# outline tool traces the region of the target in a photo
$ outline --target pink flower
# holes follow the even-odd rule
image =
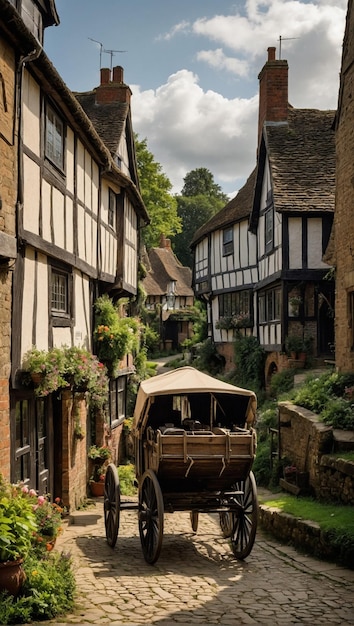
[[[34,489],[30,489],[29,491],[29,495],[32,496],[37,496],[37,494],[35,490]]]
[[[46,500],[47,499],[43,496],[38,496],[38,499],[37,500],[39,505],[43,505]]]
[[[22,492],[25,494],[29,493],[29,490],[27,486],[25,484],[22,488]]]

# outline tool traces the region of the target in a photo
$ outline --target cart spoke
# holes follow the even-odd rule
[[[239,559],[245,559],[250,553],[254,543],[256,533],[258,517],[258,507],[256,491],[256,484],[252,471],[244,481],[239,481],[234,485],[235,491],[240,492],[234,498],[234,502],[237,506],[237,512],[227,513],[230,523],[231,531],[229,535],[231,539],[231,545],[234,555]]]
[[[148,563],[153,564],[157,559],[161,549],[163,533],[163,500],[161,490],[157,479],[155,475],[151,470],[147,470],[144,475],[142,481],[139,496],[139,529],[144,558]]]
[[[120,513],[120,492],[118,472],[116,466],[112,463],[108,466],[105,478],[104,503],[104,514],[106,537],[108,543],[111,547],[115,546],[118,537]]]

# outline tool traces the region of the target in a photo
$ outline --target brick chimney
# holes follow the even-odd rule
[[[276,60],[275,55],[276,51],[276,47],[268,47],[268,59],[258,76],[259,82],[259,111],[258,134],[258,146],[261,139],[263,126],[265,122],[287,122],[288,114],[288,64],[286,60]]]
[[[129,105],[132,92],[127,84],[125,84],[123,79],[124,69],[120,66],[113,67],[113,73],[111,78],[111,70],[108,68],[101,68],[100,73],[101,81],[99,86],[96,91],[96,104],[107,104],[115,102],[128,103]]]
[[[164,234],[161,234],[160,237],[160,243],[159,247],[162,248],[171,249],[171,240],[167,238],[166,238]]]

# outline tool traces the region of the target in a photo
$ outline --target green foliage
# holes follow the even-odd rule
[[[163,173],[161,165],[155,161],[153,154],[147,149],[147,139],[139,140],[135,133],[135,144],[139,179],[142,197],[151,221],[149,226],[143,229],[142,233],[146,247],[149,248],[159,245],[161,234],[170,237],[181,231],[181,223],[177,213],[177,203],[175,198],[171,194],[172,185],[167,176]]]
[[[318,414],[325,423],[340,429],[354,429],[354,406],[353,402],[354,384],[354,374],[350,373],[329,372],[315,378],[311,377],[305,383],[294,395],[294,403],[310,410]]]
[[[228,196],[222,192],[221,186],[214,182],[214,178],[211,172],[207,168],[201,167],[186,174],[184,178],[184,185],[181,194],[186,197],[201,195],[220,200],[225,205],[228,201]]]
[[[92,406],[100,407],[106,402],[108,390],[108,381],[105,368],[95,355],[83,348],[74,346],[70,347],[64,346],[50,349],[49,351],[32,348],[25,354],[22,366],[23,370],[32,376],[39,375],[39,379],[35,387],[35,395],[43,397],[60,389],[86,390]],[[31,383],[31,379],[29,375],[23,380],[27,384]]]
[[[4,480],[0,473],[0,562],[26,557],[30,550],[32,545],[32,539],[37,529],[36,519],[32,501],[22,489],[15,486],[8,485]]]
[[[290,391],[293,387],[294,383],[294,369],[289,368],[276,373],[271,377],[270,386],[269,390],[272,397],[279,397],[280,394]]]
[[[150,326],[146,326],[144,332],[144,340],[148,355],[150,356],[157,353],[159,351],[160,343],[160,337],[159,333]]]
[[[223,207],[225,203],[222,200],[204,195],[199,194],[191,197],[181,196],[176,196],[177,204],[177,212],[182,224],[182,231],[174,236],[172,243],[174,252],[182,265],[193,268],[193,258],[190,250],[190,246],[196,231]]]
[[[0,593],[0,624],[22,624],[29,623],[35,620],[41,621],[48,620],[67,613],[74,605],[75,581],[73,573],[71,560],[68,555],[56,553],[49,553],[45,559],[39,559],[28,556],[23,564],[26,575],[26,580],[17,598],[10,596],[4,592]]]
[[[239,334],[236,339],[234,344],[235,376],[237,383],[241,386],[250,388],[256,391],[260,389],[264,388],[264,367],[266,355],[264,350],[255,336],[243,336]]]
[[[261,486],[268,487],[271,480],[272,470],[270,461],[271,457],[270,440],[268,437],[267,439],[258,442],[257,449],[257,453],[253,463],[252,470],[254,473],[256,479],[257,485]]]
[[[214,344],[209,337],[198,346],[198,355],[194,362],[193,361],[193,366],[202,371],[206,371],[212,375],[216,375],[220,373],[223,369],[224,365],[224,361],[222,357],[218,354]]]
[[[95,328],[94,335],[96,343],[98,356],[106,364],[113,376],[121,359],[128,353],[139,349],[140,333],[140,324],[135,318],[129,317],[120,317],[118,309],[110,298],[105,294],[97,299],[94,305],[95,311]]]
[[[129,463],[125,465],[118,465],[118,471],[119,481],[121,494],[127,496],[136,495],[137,491],[137,488],[135,484],[135,465]]]

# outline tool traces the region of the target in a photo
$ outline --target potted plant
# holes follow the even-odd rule
[[[19,487],[6,484],[0,474],[0,590],[6,590],[12,595],[17,595],[18,592],[25,579],[25,575],[22,568],[22,564],[31,549],[33,536],[37,529],[35,514],[32,503],[25,493]]]
[[[302,351],[303,343],[303,341],[301,337],[296,335],[290,335],[286,337],[285,341],[285,345],[286,353],[293,359],[297,359],[298,353]]]
[[[33,346],[24,356],[22,367],[30,376],[35,386],[35,393],[39,396],[46,396],[59,389],[68,387],[69,385],[64,375],[65,371],[65,356],[63,350],[59,348],[53,348],[48,351],[40,350]]]
[[[88,457],[90,459],[92,466],[92,471],[90,479],[90,489],[93,496],[100,496],[104,494],[104,484],[107,465],[111,457],[111,450],[106,446],[101,446],[93,445],[89,448]]]

